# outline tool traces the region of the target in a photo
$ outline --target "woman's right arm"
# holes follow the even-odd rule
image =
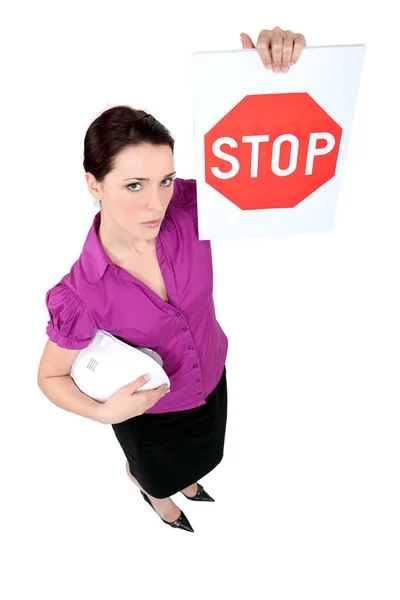
[[[107,423],[104,412],[104,404],[100,403],[81,392],[78,388],[70,375],[72,365],[81,350],[73,350],[62,348],[50,340],[48,340],[43,353],[39,367],[38,374],[38,386],[47,398],[55,405],[67,411],[96,421],[105,424]]]
[[[59,283],[46,294],[46,303],[51,317],[46,330],[49,339],[44,349],[38,372],[38,386],[48,399],[57,406],[72,413],[106,424],[115,424],[142,414],[156,403],[167,391],[167,385],[163,385],[153,390],[139,391],[148,380],[144,376],[140,377],[118,390],[105,403],[99,402],[81,392],[70,375],[72,366],[81,349],[88,346],[98,328],[86,307],[76,293],[63,283]]]
[[[125,385],[108,399],[106,403],[98,402],[81,392],[70,375],[72,365],[80,351],[60,347],[49,339],[43,353],[38,372],[38,385],[47,398],[57,406],[74,414],[88,418],[104,424],[111,424],[118,423],[142,414],[157,403],[168,391],[168,386],[164,384],[152,390],[138,391],[150,379],[144,375]]]

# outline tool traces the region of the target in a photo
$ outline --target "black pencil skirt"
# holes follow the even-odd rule
[[[217,386],[206,399],[206,404],[193,409],[157,414],[143,414],[112,426],[115,434],[127,459],[131,473],[145,491],[155,498],[166,498],[196,482],[216,467],[221,461],[223,456],[227,416],[227,392],[226,367]]]

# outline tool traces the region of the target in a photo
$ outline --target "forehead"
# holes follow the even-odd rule
[[[174,163],[172,149],[167,145],[162,145],[158,146],[152,145],[143,145],[135,147],[130,146],[123,149],[116,157],[114,170],[122,177],[155,177],[162,176],[174,170]]]

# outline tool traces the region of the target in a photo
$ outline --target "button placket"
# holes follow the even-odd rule
[[[182,327],[179,324],[180,328],[180,332],[183,334],[186,334],[191,337],[191,334],[188,327],[186,325]],[[196,378],[195,382],[197,389],[199,389],[201,385],[202,381],[201,378]],[[175,315],[178,318],[186,319],[185,318],[181,311],[176,311]],[[199,368],[199,367],[198,363],[194,363],[191,367],[195,370]],[[188,346],[188,350],[191,351],[195,351],[195,349],[193,345],[192,344]],[[202,391],[197,391],[195,396],[201,396],[203,395]]]

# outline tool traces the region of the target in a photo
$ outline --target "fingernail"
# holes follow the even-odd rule
[[[148,374],[144,375],[144,377],[145,381],[149,381],[150,380],[150,376],[151,375]]]
[[[276,67],[273,69],[275,73],[279,73],[280,72],[280,68],[278,67]]]
[[[287,73],[289,70],[289,68],[287,67],[283,67],[282,70],[282,72]]]
[[[272,69],[272,67],[271,63],[269,63],[266,65],[267,69]]]

